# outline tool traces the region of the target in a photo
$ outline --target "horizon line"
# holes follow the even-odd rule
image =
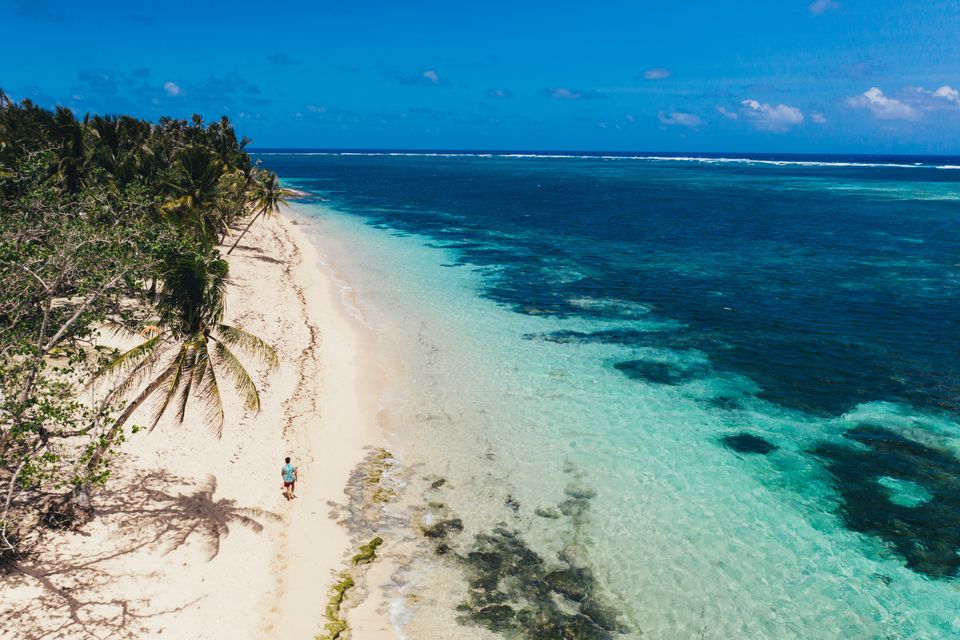
[[[572,156],[577,155],[599,156],[604,155],[626,156],[631,155],[662,156],[709,156],[726,157],[734,155],[741,156],[764,156],[797,157],[809,156],[824,157],[903,158],[960,158],[960,152],[953,154],[909,153],[822,152],[700,151],[670,151],[624,150],[616,151],[565,149],[561,150],[545,149],[519,149],[501,148],[495,149],[473,148],[417,148],[395,147],[317,147],[265,146],[245,149],[250,153],[280,152],[359,153],[447,154],[454,155],[468,155],[487,154],[500,155],[515,154]]]

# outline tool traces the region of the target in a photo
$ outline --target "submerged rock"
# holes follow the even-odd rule
[[[553,507],[544,508],[542,507],[537,507],[534,512],[537,516],[549,519],[558,519],[562,517],[562,515],[559,510]]]
[[[434,475],[431,475],[424,478],[425,481],[429,483],[429,489],[434,490],[440,489],[442,487],[447,483],[446,479],[442,477]]]
[[[575,499],[581,499],[588,500],[594,498],[597,494],[596,490],[579,484],[571,484],[566,487],[565,494]]]
[[[593,576],[589,569],[572,567],[567,569],[552,571],[544,576],[545,582],[555,591],[574,601],[581,602],[586,598],[593,583]]]
[[[591,344],[595,343],[616,344],[628,344],[647,343],[659,337],[656,332],[624,328],[618,329],[603,330],[592,332],[584,332],[568,330],[564,330],[545,333],[535,333],[525,334],[523,338],[529,340],[538,340],[560,344]]]
[[[776,445],[759,436],[744,432],[721,437],[722,444],[728,448],[741,453],[766,455],[778,449]]]
[[[424,536],[433,539],[445,539],[450,532],[459,532],[463,531],[463,524],[461,518],[451,518],[453,519],[440,520],[431,525],[423,526],[422,531]]]
[[[727,396],[719,396],[709,400],[710,404],[717,408],[729,411],[733,411],[741,409],[741,402],[739,398]]]
[[[491,630],[497,631],[510,629],[514,620],[514,610],[508,605],[497,604],[485,606],[472,614],[475,620]]]
[[[706,373],[705,369],[701,367],[683,367],[665,362],[639,359],[616,363],[613,367],[631,379],[665,385],[678,385],[691,380]]]
[[[577,499],[570,499],[560,503],[558,507],[562,514],[577,519],[589,508],[589,501],[586,499],[579,498]]]
[[[843,434],[856,445],[822,442],[811,452],[824,462],[842,502],[840,516],[846,528],[883,539],[902,557],[909,568],[931,578],[952,578],[960,575],[960,461],[952,452],[913,440],[884,426],[861,424]],[[904,494],[905,488],[910,488],[910,495]]]
[[[589,568],[570,565],[558,566],[549,564],[538,554],[527,546],[518,533],[499,527],[490,532],[477,534],[474,539],[475,549],[457,557],[466,571],[469,587],[467,599],[459,608],[461,622],[475,624],[510,637],[555,639],[568,638],[604,640],[623,630],[617,615],[597,598],[598,587],[595,577]]]

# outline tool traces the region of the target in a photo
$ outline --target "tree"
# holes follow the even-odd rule
[[[200,240],[211,243],[222,235],[226,228],[219,199],[223,196],[220,180],[224,173],[224,165],[211,149],[198,145],[191,145],[178,152],[173,178],[168,184],[171,197],[163,205],[163,209],[174,216],[175,220],[188,231],[196,234]]]
[[[124,425],[144,401],[157,396],[162,402],[154,423],[174,403],[182,421],[188,402],[201,398],[218,435],[224,421],[218,381],[227,376],[253,410],[260,406],[257,388],[233,351],[241,348],[275,365],[274,351],[253,335],[222,323],[226,264],[215,250],[234,220],[260,191],[249,157],[227,118],[206,124],[198,114],[189,120],[161,118],[156,124],[126,116],[76,115],[67,108],[44,109],[27,100],[15,103],[0,90],[0,555],[15,551],[17,523],[67,485],[75,488],[61,503],[81,507],[80,516],[89,511],[90,487],[107,478],[109,453],[122,439]],[[148,318],[160,332],[129,353],[120,355],[98,343],[98,334],[109,326],[139,329]],[[118,375],[96,375],[105,370]]]
[[[222,323],[228,263],[212,250],[205,254],[177,255],[165,273],[163,290],[158,304],[160,329],[155,335],[116,358],[105,367],[100,376],[116,372],[122,379],[111,395],[111,399],[117,399],[136,389],[140,389],[102,438],[103,444],[91,457],[87,464],[91,471],[99,465],[109,445],[119,437],[125,424],[141,405],[154,396],[159,396],[159,403],[149,428],[154,428],[173,402],[176,406],[176,420],[183,423],[191,397],[199,400],[206,410],[206,421],[220,438],[224,417],[219,382],[220,374],[228,378],[243,397],[248,410],[259,411],[260,397],[254,381],[232,349],[238,348],[260,359],[273,369],[278,363],[275,351],[260,338],[242,329]],[[73,496],[74,508],[90,510],[90,484],[77,486]]]
[[[0,516],[0,552],[16,551],[16,524],[10,514],[16,494],[46,482],[58,487],[74,482],[78,470],[69,451],[86,447],[65,447],[65,442],[91,437],[110,412],[106,397],[94,395],[81,402],[76,393],[96,370],[99,352],[91,348],[97,327],[124,314],[119,301],[136,296],[136,271],[150,265],[136,228],[101,223],[106,205],[101,199],[63,196],[48,185],[42,185],[9,207],[0,201],[0,472],[4,482]],[[43,173],[46,160],[40,156],[16,171],[20,177]]]
[[[274,215],[278,213],[281,206],[286,205],[290,194],[288,190],[281,187],[279,179],[275,173],[261,169],[256,169],[254,175],[254,179],[250,191],[249,203],[255,214],[228,252],[228,255],[232,253],[254,222],[262,215]]]

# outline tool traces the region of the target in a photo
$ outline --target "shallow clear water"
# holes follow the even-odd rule
[[[900,160],[890,167],[873,160],[826,164],[805,157],[801,162],[571,158],[273,154],[262,157],[287,183],[307,193],[301,211],[318,219],[319,243],[335,240],[340,264],[357,288],[384,344],[404,362],[408,382],[393,389],[388,408],[404,461],[446,485],[409,498],[441,500],[463,520],[464,530],[449,537],[453,557],[489,547],[486,536],[500,526],[535,551],[548,569],[567,567],[570,555],[591,572],[589,586],[621,613],[620,632],[627,638],[943,638],[960,634],[957,579],[960,544],[960,179],[949,161]],[[414,638],[454,607],[470,599],[469,572],[446,556],[421,559],[413,571],[445,577],[444,587],[422,602],[406,626]],[[522,637],[531,635],[512,613],[494,621],[462,613],[464,638],[484,627]],[[499,584],[500,591],[523,591],[524,584]],[[560,608],[575,613],[577,602],[563,601]]]

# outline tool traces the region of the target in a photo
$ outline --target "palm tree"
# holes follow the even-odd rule
[[[261,169],[257,169],[254,174],[254,178],[249,197],[249,201],[255,214],[228,252],[228,255],[232,253],[254,222],[262,215],[272,216],[278,213],[281,206],[286,205],[290,195],[289,191],[281,187],[279,179],[275,173]]]
[[[253,179],[252,171],[248,169],[237,168],[223,174],[220,178],[218,186],[218,206],[223,222],[223,228],[219,241],[221,245],[225,240],[226,233],[247,205],[249,187]]]
[[[174,169],[174,178],[167,185],[172,197],[162,206],[164,210],[173,214],[176,219],[187,228],[194,230],[198,237],[208,241],[214,241],[224,231],[225,227],[218,200],[220,193],[220,179],[224,172],[225,167],[216,155],[208,148],[198,145],[191,145],[178,152]]]
[[[87,161],[84,137],[84,133],[87,122],[77,120],[72,111],[62,106],[57,106],[54,113],[54,137],[57,148],[57,166],[55,176],[58,182],[66,192],[73,194],[79,192],[82,186],[84,168]]]
[[[157,305],[160,314],[159,325],[153,336],[116,358],[103,369],[100,375],[115,374],[123,376],[108,399],[118,399],[147,382],[114,422],[86,463],[87,470],[94,473],[111,443],[115,442],[126,422],[147,400],[159,394],[160,401],[149,426],[151,431],[175,401],[177,422],[182,424],[191,398],[199,400],[206,410],[205,419],[217,437],[221,437],[224,417],[219,378],[224,374],[244,398],[246,410],[260,411],[260,396],[255,383],[232,349],[238,348],[258,358],[272,368],[279,364],[275,351],[260,338],[242,329],[222,323],[227,264],[214,250],[206,255],[179,255],[165,272],[163,289]],[[90,513],[90,484],[75,487],[71,508]]]

